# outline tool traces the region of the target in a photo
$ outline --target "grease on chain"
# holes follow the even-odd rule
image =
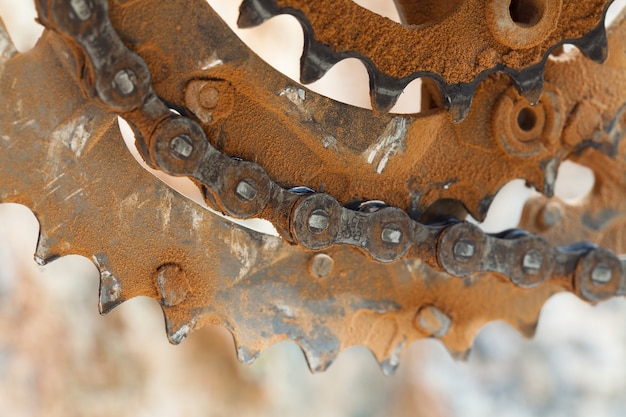
[[[626,294],[626,261],[622,261],[611,251],[586,243],[581,243],[566,247],[553,247],[541,237],[517,229],[496,235],[488,235],[470,223],[453,221],[438,225],[426,225],[415,221],[399,208],[379,206],[372,210],[355,211],[341,206],[332,196],[321,193],[301,193],[299,189],[286,190],[272,181],[263,168],[256,164],[228,157],[211,146],[200,126],[191,119],[175,115],[156,95],[151,85],[147,65],[139,56],[125,47],[108,18],[106,0],[38,0],[37,5],[41,21],[48,27],[61,33],[70,44],[76,44],[89,70],[82,78],[84,90],[108,109],[126,118],[135,128],[139,150],[149,164],[172,175],[189,177],[200,183],[207,203],[234,217],[246,218],[269,212],[277,228],[286,239],[312,250],[319,250],[337,244],[349,245],[361,249],[379,262],[392,262],[405,257],[419,258],[433,267],[460,278],[479,272],[494,272],[508,277],[513,284],[523,288],[530,288],[549,280],[555,281],[589,301],[600,301],[613,296]]]

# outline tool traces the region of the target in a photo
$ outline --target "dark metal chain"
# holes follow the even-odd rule
[[[465,277],[478,272],[495,272],[507,277],[517,286],[530,288],[548,280],[555,281],[589,301],[599,301],[613,296],[626,294],[626,261],[622,261],[611,251],[586,242],[566,247],[553,247],[541,237],[517,229],[496,235],[486,234],[474,225],[456,220],[440,224],[422,224],[412,219],[399,208],[372,205],[370,210],[355,211],[341,206],[332,196],[303,188],[288,190],[273,182],[261,166],[224,155],[211,145],[201,127],[193,120],[173,113],[158,97],[151,86],[149,69],[143,60],[124,46],[108,18],[106,0],[39,0],[38,5],[41,22],[60,33],[74,48],[89,70],[81,74],[82,87],[86,93],[110,110],[121,115],[133,125],[137,138],[137,146],[147,163],[172,175],[189,177],[200,184],[207,203],[228,215],[239,218],[261,216],[270,220],[285,239],[313,250],[322,250],[338,243],[358,248],[379,262],[391,262],[407,257],[420,259],[437,269],[459,277]]]

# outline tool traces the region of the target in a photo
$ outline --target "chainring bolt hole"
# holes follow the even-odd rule
[[[536,47],[549,40],[551,35],[558,26],[564,0],[512,0],[508,2],[503,0],[486,2],[486,21],[496,39],[504,46],[516,49],[526,49]]]
[[[520,98],[514,107],[515,111],[511,114],[511,118],[515,118],[510,122],[513,126],[512,133],[519,142],[526,142],[524,143],[540,140],[544,129],[546,116],[544,107],[541,103],[534,106],[525,105]]]
[[[545,12],[545,0],[511,0],[509,8],[510,19],[517,25],[524,28],[534,27],[542,18]]]
[[[519,112],[517,118],[517,122],[520,129],[527,132],[532,130],[536,125],[537,121],[537,117],[535,112],[532,108],[528,107],[523,107]]]

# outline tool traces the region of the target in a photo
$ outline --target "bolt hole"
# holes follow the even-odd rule
[[[512,21],[520,27],[531,27],[537,24],[543,16],[545,8],[544,0],[511,0],[509,8],[509,11]]]
[[[535,126],[537,122],[537,118],[534,110],[529,107],[524,107],[526,108],[521,109],[519,113],[518,112],[517,122],[520,129],[526,132],[531,131]]]

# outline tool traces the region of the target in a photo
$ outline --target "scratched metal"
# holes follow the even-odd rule
[[[548,297],[562,289],[552,284],[525,291],[499,277],[486,274],[461,279],[434,272],[416,260],[385,265],[368,260],[362,253],[342,246],[324,252],[334,260],[331,270],[321,279],[311,267],[317,253],[287,244],[278,238],[251,231],[217,217],[183,197],[142,169],[125,149],[115,117],[86,102],[73,76],[77,71],[63,42],[47,30],[33,52],[16,55],[3,30],[0,37],[3,52],[0,67],[0,202],[23,203],[35,213],[42,227],[35,259],[43,263],[68,254],[80,254],[93,260],[101,272],[100,309],[104,314],[123,301],[143,295],[162,303],[169,340],[179,344],[192,330],[207,324],[223,324],[234,334],[240,360],[251,361],[266,347],[281,340],[292,340],[301,346],[313,371],[324,370],[343,349],[356,344],[368,346],[387,373],[395,370],[401,352],[416,339],[437,335],[453,354],[464,356],[478,330],[485,322],[502,319],[529,335],[533,334],[539,310]]]

